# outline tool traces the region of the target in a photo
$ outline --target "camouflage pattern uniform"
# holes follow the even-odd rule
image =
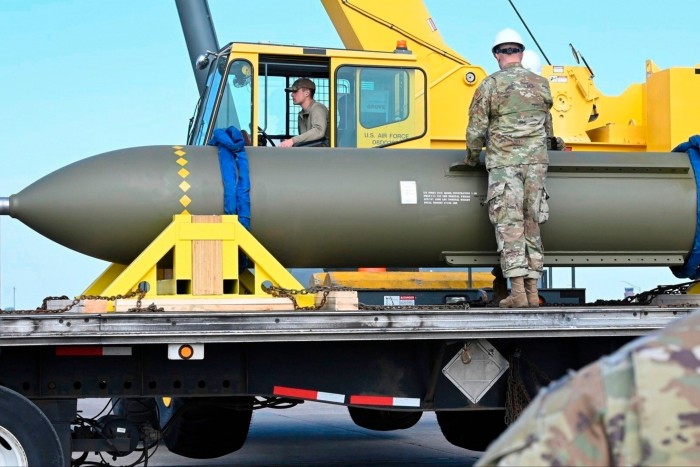
[[[551,385],[537,396],[514,424],[492,444],[478,462],[476,466],[545,465],[581,465],[592,466],[647,465],[667,466],[700,465],[700,311],[673,323],[660,332],[637,339],[614,353]]]
[[[482,147],[486,146],[486,167],[489,172],[487,200],[490,221],[495,225],[496,238],[504,277],[523,277],[538,279],[543,268],[543,250],[539,226],[548,218],[547,196],[544,185],[548,164],[546,138],[553,135],[551,116],[552,99],[548,80],[523,68],[520,63],[511,63],[486,78],[477,89],[469,109],[469,124],[467,130],[467,159],[478,159]]]

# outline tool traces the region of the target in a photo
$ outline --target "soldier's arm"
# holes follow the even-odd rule
[[[571,376],[554,383],[535,398],[514,424],[493,443],[475,465],[480,466],[536,465],[574,465],[603,466],[610,465],[609,449],[604,427],[605,391],[600,367],[592,365]]]
[[[476,165],[482,149],[485,145],[486,137],[488,131],[490,108],[490,93],[486,80],[476,90],[469,108],[469,121],[466,133],[467,151],[465,162],[471,165]]]
[[[553,124],[551,110],[553,103],[549,86],[549,84],[547,81],[544,94],[545,96],[545,104],[547,105],[548,111],[546,115],[545,126],[546,133],[547,137],[553,137],[554,135],[553,128]]]

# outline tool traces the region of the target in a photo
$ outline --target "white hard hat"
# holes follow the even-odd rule
[[[519,33],[513,29],[507,28],[502,30],[497,33],[494,41],[492,47],[492,52],[498,46],[502,44],[508,43],[512,43],[520,45],[524,48],[524,43]]]
[[[521,61],[521,65],[525,68],[532,72],[537,74],[541,74],[541,60],[538,54],[534,51],[528,49],[523,52],[523,56]]]

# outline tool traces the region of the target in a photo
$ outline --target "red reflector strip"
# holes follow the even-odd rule
[[[317,396],[317,391],[275,386],[273,390],[273,394],[278,396],[282,396],[306,399],[316,400]]]
[[[365,405],[388,406],[397,406],[420,407],[420,399],[416,398],[406,398],[383,396],[352,395],[350,398],[350,404]]]
[[[102,356],[102,347],[56,347],[56,356]]]
[[[378,405],[389,406],[393,405],[393,397],[376,396],[350,395],[350,404],[367,405]]]
[[[127,356],[132,355],[132,351],[131,347],[113,347],[91,346],[60,346],[56,348],[55,352],[57,356]]]
[[[339,403],[344,405],[346,397],[342,394],[323,392],[314,390],[293,388],[280,386],[274,386],[273,390],[273,394],[277,396],[319,401]],[[419,398],[409,398],[384,396],[353,395],[349,397],[349,404],[358,405],[384,406],[399,407],[415,407],[420,408],[421,402]]]
[[[345,395],[332,393],[311,390],[292,388],[278,386],[274,386],[273,390],[273,394],[279,396],[290,397],[302,399],[330,402],[343,403],[345,402]]]

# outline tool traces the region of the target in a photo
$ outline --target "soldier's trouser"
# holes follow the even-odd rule
[[[489,217],[494,226],[502,270],[504,277],[525,277],[539,279],[543,267],[543,258],[544,254],[539,225],[547,220],[549,213],[547,202],[547,194],[544,186],[547,170],[547,164],[530,164],[489,169],[489,182],[487,198]]]

